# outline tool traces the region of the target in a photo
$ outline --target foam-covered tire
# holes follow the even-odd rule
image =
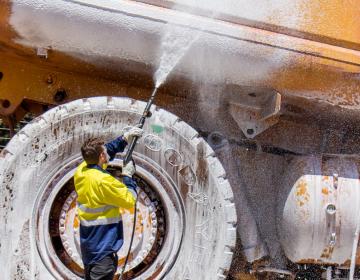
[[[39,194],[46,192],[46,181],[58,170],[69,162],[80,158],[80,147],[84,140],[92,136],[101,136],[108,140],[118,136],[125,127],[136,124],[144,109],[146,103],[126,98],[98,97],[73,101],[55,108],[35,119],[18,133],[1,153],[0,164],[0,253],[1,279],[52,279],[61,278],[45,260],[39,242],[39,220],[44,217],[37,214]],[[183,228],[169,234],[178,235],[179,247],[175,255],[171,256],[174,260],[171,264],[167,264],[167,258],[161,259],[164,270],[158,269],[153,279],[225,279],[232,260],[236,237],[235,227],[237,220],[232,191],[223,168],[211,149],[203,139],[199,137],[196,131],[171,113],[152,106],[153,116],[146,121],[145,134],[135,149],[137,155],[150,164],[154,165],[159,172],[168,176],[178,194],[183,212]],[[168,219],[171,219],[172,213],[168,213]],[[135,279],[145,279],[139,276]],[[76,279],[75,273],[71,278]],[[49,229],[41,229],[45,232]]]

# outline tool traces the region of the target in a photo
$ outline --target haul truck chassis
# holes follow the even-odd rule
[[[0,202],[0,261],[5,279],[76,279],[82,275],[72,179],[73,170],[80,161],[79,146],[89,136],[101,136],[108,140],[124,132],[128,126],[136,123],[153,88],[152,77],[156,70],[163,32],[171,25],[202,33],[162,87],[151,118],[145,128],[146,133],[135,152],[135,160],[138,166],[137,179],[141,188],[138,222],[133,252],[125,274],[128,279],[328,279],[359,278],[357,250],[359,215],[359,93],[360,47],[357,36],[359,11],[353,4],[312,2],[304,5],[298,1],[258,5],[244,1],[229,1],[229,6],[187,1],[174,6],[172,1],[124,1],[100,3],[90,0],[25,1],[18,0],[0,2],[0,113],[1,117]],[[123,213],[125,222],[131,227],[131,213]],[[117,177],[117,159],[110,170]],[[119,268],[127,246],[120,251]]]

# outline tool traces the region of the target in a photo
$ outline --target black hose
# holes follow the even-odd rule
[[[123,266],[122,270],[120,274],[119,280],[121,280],[123,279],[123,275],[128,261],[130,255],[133,242],[135,233],[136,225],[137,207],[138,198],[138,194],[135,188],[134,190],[136,194],[136,198],[134,208],[134,221],[133,226],[132,233],[129,246],[128,252]]]
[[[136,225],[137,203],[138,199],[138,195],[135,189],[136,196],[134,214],[134,220],[131,239],[130,242],[129,248],[123,267],[120,275],[119,280],[123,280],[123,274],[125,270],[131,251],[131,249],[135,233]],[[156,95],[157,89],[158,88],[155,88],[148,102],[147,103],[142,116],[138,124],[139,128],[143,128],[144,125],[147,118],[151,116],[150,108],[154,101]],[[132,154],[137,142],[138,138],[139,137],[133,137],[132,141],[128,149],[122,164],[126,165],[132,159],[133,163],[135,167],[135,164],[132,158]]]

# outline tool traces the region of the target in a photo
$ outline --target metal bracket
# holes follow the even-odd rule
[[[231,87],[228,91],[229,95],[228,101],[230,113],[233,118],[236,122],[247,138],[253,138],[278,122],[281,108],[281,94],[271,89],[257,89],[241,87]]]
[[[329,248],[334,248],[336,244],[337,235],[336,232],[336,206],[333,204],[328,204],[326,208],[326,218],[327,222],[328,238],[328,244]]]
[[[48,49],[43,47],[40,47],[36,48],[36,55],[41,58],[47,59],[48,57]]]

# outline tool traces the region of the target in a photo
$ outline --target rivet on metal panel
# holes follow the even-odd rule
[[[54,84],[56,82],[57,78],[55,74],[49,73],[51,74],[46,75],[44,79],[45,83],[49,85]]]

